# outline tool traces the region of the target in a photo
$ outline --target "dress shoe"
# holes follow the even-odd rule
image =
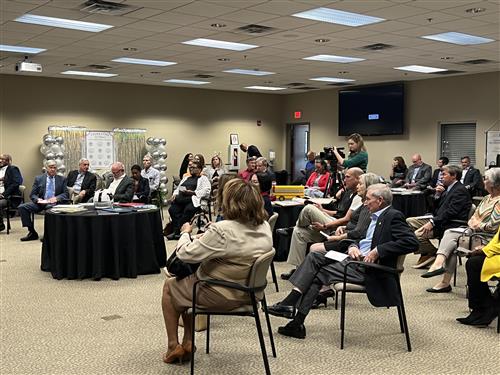
[[[178,344],[175,349],[171,351],[164,354],[163,361],[168,364],[179,362],[181,365],[185,354],[185,352],[182,346],[183,345]]]
[[[471,323],[481,317],[483,313],[483,311],[479,310],[475,309],[477,310],[473,310],[467,317],[460,318],[456,318],[456,320],[462,324],[470,325]]]
[[[470,325],[478,327],[486,327],[498,316],[498,312],[495,309],[491,308],[481,313],[480,317],[479,317],[468,324]]]
[[[427,255],[422,255],[419,259],[416,265],[412,266],[412,268],[417,269],[421,269],[433,263],[436,257],[435,256]]]
[[[290,227],[286,228],[280,228],[276,230],[277,233],[284,236],[291,236],[293,232],[294,227]]]
[[[37,240],[39,238],[37,232],[29,232],[28,235],[20,239],[20,241],[30,241]]]
[[[441,289],[430,288],[426,289],[427,292],[434,293],[447,293],[452,291],[452,289],[451,285],[446,286],[448,287],[440,288]]]
[[[292,321],[293,322],[290,322],[286,325],[278,328],[278,333],[282,335],[301,339],[305,339],[306,335],[306,330],[304,325],[302,324],[297,324]]]
[[[325,309],[327,306],[327,301],[328,297],[334,298],[333,297],[335,296],[335,292],[331,289],[330,289],[319,293],[316,298],[311,307],[313,309],[318,309],[321,305],[325,305]]]
[[[432,271],[429,271],[421,275],[422,278],[428,278],[444,274],[446,272],[444,267],[441,267]]]
[[[267,307],[267,310],[270,315],[287,318],[288,319],[293,319],[295,315],[295,308],[294,306],[284,305],[278,303]]]
[[[176,234],[174,233],[172,233],[166,236],[167,240],[175,240],[175,238]]]
[[[280,275],[281,279],[285,280],[289,280],[289,279],[293,274],[296,270],[297,269],[293,269],[291,270],[287,273],[283,273]]]

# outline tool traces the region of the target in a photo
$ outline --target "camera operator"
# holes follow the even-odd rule
[[[364,141],[361,135],[357,133],[352,133],[348,138],[348,142],[349,154],[346,160],[339,152],[336,147],[333,147],[333,152],[337,160],[338,165],[346,169],[354,167],[358,167],[362,169],[366,173],[368,161],[368,154],[364,145]]]

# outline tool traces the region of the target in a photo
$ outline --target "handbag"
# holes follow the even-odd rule
[[[180,280],[190,275],[194,274],[199,267],[200,263],[194,264],[189,264],[184,262],[177,257],[177,250],[176,248],[167,260],[166,267],[169,273],[170,274],[176,277],[177,280]]]
[[[168,223],[167,223],[163,229],[163,235],[166,236],[167,236],[173,233],[173,225],[171,221]]]

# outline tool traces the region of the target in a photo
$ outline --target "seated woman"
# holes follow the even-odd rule
[[[169,201],[171,205],[168,211],[172,222],[173,229],[173,233],[167,236],[167,239],[172,240],[180,237],[180,229],[183,224],[190,221],[196,213],[196,212],[200,210],[201,199],[209,197],[211,186],[210,182],[206,176],[201,175],[201,163],[193,160],[190,167],[190,176],[182,179]]]
[[[205,165],[205,160],[203,155],[201,154],[195,154],[193,158],[193,161],[198,161],[201,165],[201,175],[207,176],[208,175],[207,171],[207,167]]]
[[[212,182],[213,183],[217,181],[218,181],[219,177],[226,173],[226,171],[222,162],[221,158],[217,155],[216,155],[212,157],[210,166],[208,166],[206,171],[207,175],[207,176]]]
[[[168,348],[163,357],[164,363],[172,363],[189,359],[193,348],[191,340],[192,327],[191,316],[185,313],[192,305],[193,284],[199,279],[219,279],[242,284],[247,282],[252,265],[258,257],[272,250],[272,236],[269,224],[265,220],[266,215],[258,188],[254,185],[238,178],[230,181],[225,185],[222,208],[225,220],[211,225],[200,238],[190,239],[191,226],[187,223],[182,226],[182,235],[177,245],[177,256],[186,263],[201,263],[196,273],[183,279],[170,278],[166,280],[163,288],[162,305],[163,315],[167,333]],[[244,293],[230,289],[202,284],[197,291],[197,305],[202,308],[216,307],[221,310],[232,310],[251,302]],[[180,315],[182,315],[184,324],[184,334],[181,346],[178,339],[178,324]]]
[[[270,218],[274,213],[272,205],[270,198],[270,192],[272,188],[272,176],[267,173],[259,173],[252,174],[251,182],[258,186],[260,190],[264,203],[264,208]]]
[[[500,245],[499,232],[497,232],[493,239],[485,246],[481,250],[481,247],[477,247],[473,252],[469,254],[469,258],[466,264],[468,292],[468,303],[471,313],[466,317],[456,319],[463,324],[481,327],[486,327],[498,316],[498,312],[500,308],[500,299],[497,288],[496,298],[493,297],[488,286],[488,281],[494,277],[500,280]]]
[[[401,187],[405,182],[406,177],[408,170],[404,160],[401,156],[396,156],[393,160],[390,176],[391,183],[391,187]]]
[[[188,168],[189,162],[193,160],[193,155],[192,153],[188,153],[184,156],[179,172],[179,178],[181,179],[183,178],[185,174],[189,172]]]
[[[492,237],[498,229],[500,225],[500,168],[491,168],[485,172],[485,187],[489,194],[482,199],[468,223],[469,233],[484,232]],[[420,276],[427,278],[439,275],[443,275],[442,280],[432,288],[428,288],[427,291],[435,293],[444,292],[449,292],[452,290],[450,283],[452,276],[456,269],[457,255],[454,253],[457,248],[458,239],[464,234],[453,229],[450,229],[445,231],[438,248],[436,258],[429,271]]]
[[[147,203],[149,200],[150,191],[148,179],[141,176],[141,167],[138,165],[134,165],[131,167],[131,171],[133,182],[133,187],[134,194],[132,202],[136,202]]]
[[[327,166],[326,161],[318,157],[315,160],[315,170],[310,176],[306,184],[305,195],[311,197],[316,198],[324,196],[325,191],[330,175],[330,174],[327,170]]]
[[[232,174],[225,174],[220,177],[218,184],[218,188],[214,191],[215,198],[215,211],[217,214],[216,218],[216,222],[220,221],[225,219],[224,218],[222,212],[223,194],[225,185],[231,180],[238,178],[240,178],[236,175],[231,173]]]

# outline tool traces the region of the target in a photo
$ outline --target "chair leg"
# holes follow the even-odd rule
[[[262,301],[261,301],[265,315],[268,331],[270,341],[272,350],[273,357],[277,358],[273,335],[271,326],[268,312],[267,307],[267,303],[266,298],[264,293],[264,295]]]
[[[253,309],[255,320],[258,336],[264,363],[265,368],[266,372],[266,375],[270,375],[271,374],[268,361],[265,345],[263,334],[260,322],[259,314],[256,300],[255,293],[251,292],[250,295],[252,302]]]
[[[192,318],[192,331],[191,336],[192,346],[193,350],[191,352],[191,356],[190,371],[191,375],[194,375],[194,366],[195,352],[194,347],[195,349],[195,328],[194,330],[195,324],[196,312],[195,308],[193,308],[192,311],[193,312],[192,315],[191,320]],[[194,303],[193,302],[193,307],[194,307]]]
[[[206,315],[207,319],[207,323],[206,336],[206,354],[209,354],[209,350],[210,332],[210,315],[208,314]],[[194,331],[194,328],[193,329]]]
[[[10,232],[11,227],[10,222],[10,217],[8,209],[6,212],[6,219],[7,223],[6,228],[6,233],[9,234]]]
[[[401,333],[405,333],[404,326],[403,326],[401,310],[400,306],[397,306],[398,318],[399,320]]]
[[[397,283],[399,298],[400,296],[401,305],[398,309],[400,308],[401,313],[400,314],[400,319],[402,320],[402,324],[403,326],[406,339],[408,352],[412,352],[411,347],[410,338],[409,334],[407,321],[405,311],[402,292],[400,281],[398,276],[396,281]]]
[[[335,307],[334,305],[335,310],[338,310],[338,295],[339,295],[338,291],[336,291],[335,296]]]
[[[274,263],[274,261],[272,261],[270,266],[272,279],[274,284],[275,284],[276,292],[279,292],[278,282],[277,280],[275,268]]]
[[[346,293],[346,286],[344,282],[344,287],[342,291],[341,310],[341,320],[340,324],[341,332],[341,342],[340,349],[343,349],[344,347],[345,326],[345,313]]]

